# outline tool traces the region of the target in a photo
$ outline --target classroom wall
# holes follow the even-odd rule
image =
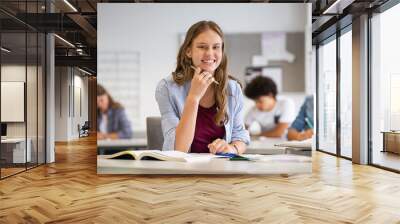
[[[69,95],[69,89],[70,77],[68,74],[68,67],[56,67],[55,70],[55,141],[68,141],[68,127],[69,109],[69,105],[68,100],[70,100]]]
[[[274,66],[282,69],[282,92],[305,92],[305,70],[304,47],[304,33],[300,32],[286,32],[286,50],[292,54],[295,58],[294,62],[290,62],[283,60],[272,60],[268,62],[268,66]],[[261,55],[261,49],[262,33],[250,33],[248,34],[231,34],[225,35],[225,42],[228,49],[227,54],[229,72],[245,84],[245,69],[252,65],[252,57],[255,55]]]
[[[72,130],[72,135],[75,137],[79,135],[78,129],[77,128],[77,127],[79,123],[81,127],[85,122],[86,121],[88,121],[88,115],[89,117],[88,110],[89,103],[88,100],[88,77],[86,76],[81,76],[82,73],[79,74],[74,76],[74,96],[73,112],[74,110],[73,116],[73,120],[72,127],[74,127]]]
[[[55,141],[67,141],[79,138],[78,137],[78,124],[83,125],[88,119],[88,78],[75,68],[69,67],[56,67],[55,72],[55,113]]]
[[[218,23],[226,34],[273,32],[310,32],[311,25],[307,4],[261,4],[257,3],[235,4],[151,4],[116,4],[98,3],[98,83],[104,84],[108,77],[117,77],[124,67],[121,57],[125,54],[138,54],[140,64],[138,68],[140,76],[137,80],[141,84],[133,86],[131,91],[138,91],[139,112],[138,119],[133,125],[134,130],[145,130],[145,116],[160,116],[154,96],[156,86],[160,79],[170,74],[175,65],[177,52],[179,47],[179,36],[184,33],[194,23],[201,20],[212,20]],[[109,64],[113,59],[118,65],[118,69],[110,69]],[[305,41],[311,41],[308,35]],[[310,54],[307,52],[305,57]]]

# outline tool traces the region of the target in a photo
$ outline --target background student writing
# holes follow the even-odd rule
[[[177,150],[185,152],[208,153],[226,152],[239,154],[244,152],[249,141],[249,135],[243,124],[243,97],[240,84],[227,74],[227,58],[224,51],[224,39],[222,31],[216,23],[211,21],[200,21],[189,28],[184,41],[178,52],[176,69],[173,73],[159,82],[155,93],[162,119],[162,127],[164,138],[163,150]]]
[[[255,105],[247,114],[245,120],[246,127],[250,127],[255,122],[259,124],[261,128],[261,136],[270,137],[284,137],[290,124],[294,120],[295,114],[295,107],[293,101],[287,98],[277,98],[278,93],[276,84],[270,77],[258,76],[251,81],[245,88],[245,95],[254,101]]]

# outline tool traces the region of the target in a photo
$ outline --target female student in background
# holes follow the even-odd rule
[[[131,125],[127,117],[124,109],[121,104],[115,102],[108,92],[106,91],[104,87],[98,84],[97,87],[97,140],[106,139],[121,139],[132,138],[132,132]]]
[[[240,85],[237,81],[227,74],[227,58],[224,51],[224,42],[222,30],[214,21],[200,21],[189,28],[184,41],[178,52],[176,69],[173,73],[159,82],[156,91],[156,98],[161,114],[164,139],[163,150],[178,150],[183,152],[204,153],[219,153],[219,152],[240,154],[244,152],[249,141],[249,135],[243,124],[243,97]]]

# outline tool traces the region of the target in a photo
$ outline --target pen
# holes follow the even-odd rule
[[[307,125],[308,125],[310,129],[313,129],[313,126],[308,118],[309,117],[305,117],[305,121]]]
[[[229,158],[230,161],[256,161],[253,159],[249,158],[238,155],[234,153],[223,153],[219,152],[215,154],[223,157]]]
[[[213,77],[213,82],[218,85],[219,85],[219,81],[218,83]],[[196,66],[195,68],[192,64],[191,67],[192,69],[196,70]]]
[[[216,155],[221,156],[232,158],[238,156],[236,154],[232,153],[227,153],[217,152]]]

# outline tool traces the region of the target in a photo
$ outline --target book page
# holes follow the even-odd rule
[[[311,149],[312,145],[312,138],[301,141],[288,141],[281,143],[274,144],[277,146],[283,147],[287,147],[300,148]]]
[[[106,159],[126,159],[135,160],[137,159],[137,155],[136,155],[135,151],[131,150],[126,150],[128,151],[123,151],[109,155],[105,156]]]
[[[196,154],[186,153],[178,151],[168,151],[148,150],[152,152],[144,152],[139,156],[141,157],[148,156],[156,158],[161,160],[170,161],[190,162],[194,162],[207,161],[214,157],[215,157],[215,155],[209,154]]]

